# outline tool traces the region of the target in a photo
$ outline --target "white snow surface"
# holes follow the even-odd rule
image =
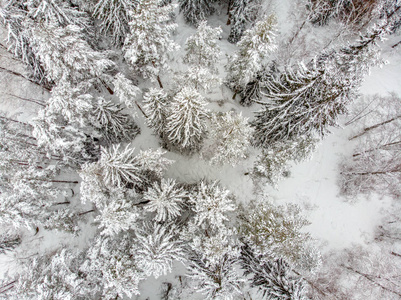
[[[277,190],[266,184],[255,185],[250,176],[245,174],[252,170],[254,160],[260,152],[256,149],[250,149],[250,156],[236,167],[211,165],[197,154],[190,157],[171,152],[166,153],[166,158],[176,161],[166,172],[166,178],[173,178],[182,182],[193,183],[203,179],[211,181],[217,180],[234,194],[238,201],[246,204],[258,194],[268,194],[279,204],[290,202],[300,204],[311,223],[307,229],[321,246],[321,252],[342,249],[357,244],[369,243],[374,230],[383,218],[382,210],[391,206],[391,200],[377,195],[367,198],[362,196],[357,199],[346,199],[339,195],[339,190],[336,182],[339,174],[338,165],[344,157],[351,154],[353,145],[348,140],[352,128],[332,128],[332,133],[323,140],[311,160],[293,166],[289,177],[280,182]],[[376,93],[384,95],[393,90],[401,95],[401,45],[394,50],[390,46],[399,41],[401,36],[393,36],[383,44],[383,58],[389,62],[381,67],[374,67],[362,86],[360,92],[367,95]],[[25,121],[33,117],[40,106],[12,98],[4,93],[14,94],[23,97],[41,100],[46,99],[49,95],[38,87],[12,75],[1,72],[0,79],[3,85],[0,95],[0,110],[18,115],[18,119]],[[33,231],[24,233],[25,241],[19,254],[22,258],[23,251],[32,256],[41,251],[66,247],[83,247],[88,244],[95,231],[89,220],[83,225],[81,234],[78,238],[68,234],[41,231],[35,236]],[[241,107],[236,101],[231,99],[232,93],[225,85],[206,95],[210,103],[208,108],[215,111],[241,111],[245,117],[252,118],[253,112],[258,110],[258,104],[248,108]],[[227,42],[229,27],[225,25],[226,17],[225,11],[219,11],[208,19],[209,26],[221,26],[223,30],[222,38],[219,43],[223,53],[219,66],[220,76],[224,78],[225,74],[224,67],[230,54],[236,50],[236,46]],[[178,263],[173,266],[173,273],[162,277],[157,280],[152,277],[141,283],[142,294],[136,299],[159,299],[161,282],[177,280],[174,276],[185,272],[182,264]],[[186,24],[177,10],[178,29],[174,39],[182,48],[173,55],[172,69],[176,71],[186,67],[179,61],[183,55],[185,41],[196,29]],[[136,151],[159,147],[159,140],[146,125],[143,115],[138,111],[137,122],[141,129],[141,133],[131,144],[136,147]],[[291,0],[271,0],[265,9],[275,9],[280,27],[280,32],[289,32],[291,26],[288,20],[290,14]],[[23,73],[21,65],[10,59],[11,55],[1,49],[0,66]],[[3,273],[7,271],[14,272],[13,258],[6,255],[0,255],[0,266]],[[167,87],[171,82],[171,73],[160,76]],[[140,88],[156,87],[156,83],[142,83]],[[347,117],[343,116],[341,120],[344,124]],[[77,175],[70,175],[76,181]],[[74,190],[79,191],[79,186],[75,186]]]

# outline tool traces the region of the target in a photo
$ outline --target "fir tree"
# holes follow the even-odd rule
[[[166,275],[172,271],[172,263],[175,261],[184,261],[184,253],[182,245],[176,238],[177,234],[176,235],[177,227],[168,227],[153,223],[153,225],[145,224],[143,229],[137,230],[136,237],[137,238],[134,251],[135,255],[135,259],[139,268],[143,270],[145,275],[157,278],[162,275]]]
[[[116,196],[119,198],[110,199],[109,203],[102,207],[101,208],[101,214],[94,220],[99,223],[99,228],[102,229],[101,234],[106,235],[113,236],[117,235],[121,232],[136,228],[136,223],[140,216],[138,209],[133,202],[132,199],[125,199],[123,193],[119,192],[113,194],[114,198]]]
[[[247,30],[238,44],[239,51],[232,56],[227,66],[226,66],[228,74],[227,81],[232,90],[236,93],[242,92],[246,89],[248,84],[256,80],[262,70],[263,70],[265,61],[270,53],[272,53],[276,48],[275,39],[276,21],[273,15],[262,21],[257,22],[251,29]]]
[[[168,95],[161,89],[150,88],[149,92],[145,93],[143,97],[145,105],[144,104],[144,109],[148,117],[147,120],[147,125],[153,129],[155,133],[162,137],[166,129],[166,120],[169,113],[168,100],[167,102]]]
[[[185,87],[174,97],[171,103],[171,114],[167,117],[166,134],[168,141],[181,150],[192,151],[198,149],[206,132],[206,127],[205,120],[208,116],[208,111],[205,107],[207,104],[201,95],[192,88]]]
[[[233,43],[237,43],[241,38],[248,24],[252,24],[256,19],[259,11],[261,9],[260,0],[234,0],[230,2],[229,11],[229,20],[227,23],[232,25],[228,39],[229,42]]]
[[[137,6],[137,1],[127,0],[99,0],[94,8],[93,15],[101,21],[100,25],[100,29],[102,33],[109,33],[113,37],[113,41],[114,45],[119,46],[123,44],[125,38],[129,32],[129,23],[131,19],[129,12],[135,10],[136,4]]]
[[[144,193],[143,199],[150,202],[145,206],[145,210],[156,213],[155,220],[161,222],[171,221],[176,218],[181,214],[181,208],[183,205],[184,201],[188,196],[187,192],[182,188],[178,187],[175,181],[170,179],[166,180],[162,179],[160,183],[156,182]]]
[[[130,12],[133,17],[129,24],[130,32],[126,38],[124,43],[125,59],[133,66],[146,78],[153,80],[157,79],[161,88],[163,87],[159,76],[162,70],[167,68],[167,54],[177,49],[177,45],[170,39],[171,32],[176,28],[176,24],[171,22],[171,15],[173,8],[170,4],[162,7],[158,7],[158,2],[154,0],[140,0],[135,10]]]
[[[205,20],[207,17],[213,13],[214,9],[210,0],[179,0],[180,10],[183,14],[186,21],[191,24],[197,26],[200,22]]]
[[[22,241],[20,235],[16,233],[13,233],[9,231],[1,234],[0,235],[0,254],[5,254],[5,253],[14,249],[20,245]]]

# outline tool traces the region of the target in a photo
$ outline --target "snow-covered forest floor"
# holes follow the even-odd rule
[[[303,232],[310,233],[322,257],[321,272],[330,274],[327,270],[335,270],[340,265],[357,259],[344,260],[344,253],[364,253],[366,258],[384,251],[401,254],[400,236],[382,242],[378,242],[378,227],[398,219],[398,228],[395,232],[400,232],[401,224],[399,217],[391,214],[396,211],[398,198],[386,195],[379,187],[371,193],[346,196],[341,192],[339,184],[342,163],[351,159],[358,141],[348,139],[358,133],[362,127],[354,123],[347,125],[358,109],[358,103],[372,95],[387,96],[392,92],[401,97],[401,46],[391,48],[401,39],[400,30],[377,44],[382,48],[381,56],[387,63],[372,68],[365,77],[359,91],[360,96],[349,105],[350,113],[338,116],[338,127],[330,127],[330,132],[320,141],[310,159],[297,163],[291,161],[289,171],[274,187],[263,178],[255,178],[252,174],[254,165],[263,150],[250,146],[246,157],[235,166],[227,165],[211,165],[202,151],[190,155],[168,150],[164,157],[174,161],[163,174],[163,178],[171,178],[181,183],[196,184],[202,181],[212,182],[216,180],[234,196],[237,205],[248,206],[251,201],[264,197],[270,198],[275,205],[290,203],[299,205],[301,212],[311,224],[302,227]],[[330,48],[351,43],[359,37],[356,33],[344,34],[339,40],[331,38],[338,33],[337,22],[321,27],[308,24],[300,31],[292,46],[285,44],[302,23],[305,11],[299,4],[295,6],[291,0],[267,0],[262,2],[265,15],[275,14],[277,21],[277,39],[278,49],[269,57],[269,61],[275,60],[279,65],[292,64],[301,61],[307,62],[322,51],[330,40]],[[85,250],[99,233],[98,225],[94,221],[95,216],[89,212],[78,222],[80,231],[76,234],[55,230],[47,230],[40,226],[29,229],[23,227],[17,228],[23,242],[12,251],[0,252],[0,268],[2,278],[18,273],[22,264],[33,258],[65,249]],[[36,117],[42,105],[17,98],[34,99],[43,104],[51,97],[50,92],[20,76],[0,70],[0,110],[9,118],[23,122],[29,122]],[[185,41],[196,32],[196,28],[186,23],[182,14],[175,8],[177,27],[171,37],[181,49],[170,54],[168,64],[172,70],[162,72],[160,77],[166,91],[175,90],[173,72],[185,71],[187,66],[181,61],[185,54]],[[232,99],[233,91],[224,83],[205,94],[208,110],[215,112],[235,111],[252,121],[263,105],[255,103],[248,107],[240,105],[238,99]],[[217,63],[218,75],[224,80],[228,74],[225,67],[238,47],[227,41],[230,31],[227,21],[226,4],[215,4],[217,9],[207,20],[210,27],[222,27],[222,34],[217,43],[223,53]],[[158,277],[150,276],[139,283],[140,295],[132,295],[131,299],[142,299],[159,300],[165,282],[180,285],[186,269],[183,263],[174,261],[171,273]],[[124,110],[128,114],[137,116],[133,119],[142,132],[130,142],[137,155],[141,151],[160,148],[161,140],[147,124],[145,115],[135,106]],[[68,205],[82,212],[89,211],[95,206],[90,203],[82,204],[80,200],[81,179],[77,169],[67,168],[55,179],[80,182],[65,184],[69,194],[65,198],[72,202]],[[314,299],[347,299],[342,297],[354,297],[348,299],[375,299],[382,291],[371,293],[371,298],[356,290],[354,296],[348,291],[341,294],[337,286],[320,294],[315,292]],[[0,67],[22,74],[28,74],[24,65],[2,47],[0,51]],[[140,107],[144,108],[143,95],[149,88],[158,87],[158,83],[132,75],[141,91],[135,99]],[[342,277],[337,272],[331,277],[336,278],[346,287],[361,279],[347,279],[348,274]],[[384,297],[400,297],[399,275],[393,279],[396,292],[384,293]],[[401,257],[390,255],[390,265],[401,271]],[[120,58],[117,62],[119,70],[124,70],[129,79],[130,68]],[[262,295],[249,293],[232,299],[256,299]],[[197,293],[186,299],[205,299],[203,294]],[[7,36],[7,31],[2,27],[1,37],[3,41]],[[385,270],[390,267],[383,260],[381,266]],[[325,277],[322,287],[331,286]],[[5,224],[4,231],[15,230]],[[311,282],[316,275],[305,277]],[[117,55],[123,56],[122,50],[116,50]],[[387,271],[378,271],[385,276]],[[179,298],[170,299],[185,299],[184,294]],[[368,280],[367,284],[376,285]],[[316,285],[321,282],[316,278]]]

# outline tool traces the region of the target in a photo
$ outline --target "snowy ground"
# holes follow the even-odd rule
[[[240,202],[245,203],[254,198],[255,193],[266,193],[272,196],[276,203],[292,202],[300,205],[311,222],[307,229],[321,246],[321,251],[338,250],[357,244],[364,244],[369,242],[375,229],[383,217],[382,210],[390,206],[390,199],[379,197],[352,199],[345,199],[339,195],[339,190],[336,182],[338,177],[338,165],[344,157],[352,153],[352,145],[348,140],[353,128],[333,128],[332,133],[322,142],[311,160],[294,166],[289,177],[280,182],[277,189],[264,185],[256,187],[249,175],[244,174],[250,171],[258,150],[252,149],[250,157],[242,162],[237,167],[225,166],[212,166],[197,155],[185,157],[176,153],[167,153],[166,157],[175,161],[165,176],[184,182],[195,182],[201,179],[218,180],[235,195]],[[29,120],[40,107],[36,105],[5,95],[8,93],[23,97],[41,100],[48,98],[48,93],[44,92],[38,87],[12,75],[0,72],[0,80],[3,84],[0,96],[0,110],[12,113],[21,113],[18,120]],[[366,95],[378,93],[382,95],[394,91],[401,95],[401,52],[398,46],[398,53],[389,47],[401,38],[393,37],[385,43],[383,57],[389,62],[381,68],[374,68],[361,87],[361,93]],[[71,244],[81,247],[88,243],[95,229],[88,223],[82,225],[84,229],[80,237],[72,237],[67,234],[42,232],[35,236],[33,232],[26,232],[26,239],[23,246],[29,247],[26,252],[32,254],[43,249],[56,248],[62,245]],[[245,109],[231,99],[231,92],[223,85],[220,89],[210,94],[210,109],[227,111],[232,109],[243,112],[244,116],[251,117],[253,112],[257,109],[257,105]],[[143,293],[138,299],[156,299],[161,281],[174,279],[175,274],[184,272],[181,264],[176,264],[174,273],[157,280],[150,278],[141,284]],[[138,123],[143,131],[132,144],[138,149],[158,148],[158,140],[144,124],[144,117],[138,112]],[[223,27],[223,39],[219,42],[225,55],[235,51],[235,46],[227,42],[228,28],[225,24],[225,10],[211,17],[209,25]],[[289,30],[286,24],[291,0],[271,2],[265,10],[275,8],[282,32]],[[196,30],[185,24],[179,14],[177,20],[179,27],[179,35],[174,38],[182,47],[175,57],[181,57],[185,40]],[[21,68],[5,51],[1,49],[0,66],[21,72]],[[12,271],[11,257],[0,255],[2,271]],[[227,57],[224,55],[219,67],[223,76]],[[176,59],[172,67],[178,69],[181,63]],[[166,75],[161,78],[168,83],[170,77]],[[223,106],[218,105],[217,100],[222,100]],[[348,118],[344,116],[340,119],[344,122]]]

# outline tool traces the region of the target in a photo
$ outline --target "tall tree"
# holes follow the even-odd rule
[[[99,0],[94,8],[93,15],[97,18],[101,20],[100,29],[102,33],[109,33],[113,38],[113,43],[117,46],[121,46],[124,42],[125,38],[129,32],[129,23],[131,19],[129,12],[135,10],[136,5],[138,1],[128,0]]]
[[[171,21],[171,15],[173,11],[172,5],[168,5],[161,7],[158,6],[158,1],[154,0],[140,0],[134,11],[129,12],[133,17],[129,25],[130,31],[124,42],[125,59],[146,78],[153,80],[157,79],[161,88],[163,88],[160,77],[161,71],[168,68],[167,62],[168,54],[179,47],[170,39],[171,34],[177,25]]]
[[[230,59],[226,67],[228,75],[226,80],[231,88],[235,93],[234,98],[237,93],[243,93],[246,89],[248,84],[257,79],[257,77],[261,71],[266,67],[264,66],[269,54],[273,52],[277,47],[275,43],[276,19],[272,14],[270,17],[256,23],[251,29],[247,30],[238,44],[239,50]],[[252,103],[242,103],[249,106]]]
[[[380,26],[376,25],[369,32],[364,35],[354,44],[340,49],[331,53],[326,53],[315,59],[307,65],[299,64],[294,68],[289,68],[267,84],[268,93],[264,96],[270,101],[264,105],[262,110],[256,113],[256,117],[252,124],[255,128],[255,145],[265,148],[280,141],[293,140],[302,135],[311,136],[315,134],[322,136],[329,132],[329,126],[336,126],[338,114],[346,112],[346,106],[353,100],[362,81],[371,66],[377,64],[376,42],[388,33],[389,23]]]
[[[221,50],[216,41],[220,38],[222,31],[220,27],[216,28],[212,28],[208,26],[206,21],[202,21],[199,25],[195,34],[191,36],[186,40],[185,45],[186,54],[182,60],[189,65],[189,69],[178,76],[177,80],[177,85],[181,88],[185,86],[192,86],[199,91],[204,90],[206,91],[215,85],[220,84],[220,80],[217,74],[217,70],[216,65],[221,55]]]
[[[214,9],[212,5],[212,1],[208,0],[179,0],[180,10],[183,14],[186,21],[191,24],[197,26],[200,22],[205,20],[207,17],[213,13]]]
[[[82,29],[75,25],[69,25],[65,27],[60,27],[52,23],[43,23],[39,25],[34,25],[32,29],[33,35],[33,40],[32,44],[34,52],[42,64],[46,72],[48,80],[56,81],[64,80],[73,83],[77,83],[83,80],[93,77],[100,77],[104,71],[115,64],[104,56],[106,55],[92,49],[88,43],[84,39]]]
[[[229,42],[233,43],[237,43],[241,38],[248,24],[252,24],[256,19],[259,12],[261,8],[261,0],[234,0],[230,2],[229,13],[229,19],[227,23],[232,25],[228,39]]]
[[[205,120],[208,116],[208,111],[205,107],[207,104],[202,96],[195,90],[189,87],[184,87],[173,99],[171,103],[171,114],[167,117],[166,134],[168,141],[174,146],[183,151],[190,151],[197,150],[200,146],[206,132],[206,125]]]

